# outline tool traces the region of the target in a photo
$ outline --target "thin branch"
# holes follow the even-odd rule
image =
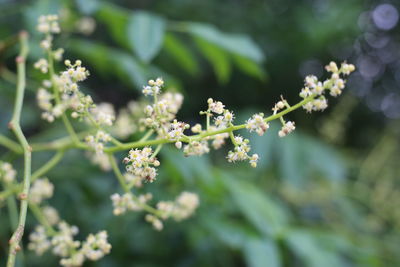
[[[18,225],[9,242],[10,246],[8,256],[7,267],[14,267],[17,252],[21,249],[19,245],[23,235],[25,226],[28,204],[28,199],[30,186],[31,170],[31,149],[20,127],[20,119],[24,97],[25,85],[25,63],[28,52],[28,34],[25,32],[20,32],[20,41],[21,47],[20,54],[16,57],[18,79],[16,96],[13,114],[12,118],[9,124],[9,126],[16,136],[23,149],[24,155],[24,170],[23,189],[19,197],[21,201],[20,206]]]
[[[53,91],[55,99],[57,105],[61,105],[61,100],[59,90],[56,84],[57,84],[55,77],[54,64],[52,52],[49,49],[48,56],[48,60],[50,79],[51,79]],[[63,122],[66,128],[74,143],[78,144],[79,143],[80,143],[79,139],[73,127],[66,114],[63,112],[61,116]]]
[[[29,207],[33,214],[40,224],[44,226],[46,229],[49,235],[55,235],[57,232],[51,225],[44,214],[40,207],[38,205],[31,202],[29,203]]]
[[[108,156],[111,163],[112,169],[125,193],[131,193],[129,186],[125,183],[125,179],[119,168],[116,160],[113,154],[109,153]],[[141,203],[137,196],[133,194],[132,193],[132,197],[141,208],[146,211],[160,217],[162,213],[158,210],[144,203]]]
[[[0,136],[0,145],[1,145],[18,154],[24,153],[23,152],[23,150],[20,145],[16,142],[12,140],[5,136],[1,135]]]
[[[65,151],[63,150],[59,150],[51,159],[38,169],[34,172],[32,174],[31,181],[33,182],[37,179],[42,176],[49,171],[59,163],[63,157],[65,153]]]
[[[121,186],[126,193],[130,192],[130,190],[128,186],[125,182],[125,178],[124,177],[119,169],[118,164],[116,160],[114,155],[112,154],[108,154],[109,160],[111,164],[113,171],[117,178]]]
[[[157,145],[177,142],[174,140],[164,138],[162,139],[157,139],[146,141],[141,141],[126,143],[121,144],[123,145],[106,148],[104,151],[108,153],[111,153],[130,149],[135,148]],[[204,139],[205,137],[212,136],[223,133],[227,133],[246,128],[246,124],[242,124],[240,125],[233,125],[229,127],[223,129],[212,131],[207,132],[207,131],[197,135],[194,135],[182,138],[180,141],[188,143],[188,142],[197,141]],[[280,118],[288,113],[295,110],[312,101],[313,101],[316,95],[311,95],[298,103],[276,114],[270,116],[264,119],[265,122],[269,122]]]

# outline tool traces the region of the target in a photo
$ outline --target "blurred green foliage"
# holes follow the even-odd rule
[[[56,194],[50,201],[68,222],[79,226],[81,237],[101,229],[109,231],[113,252],[99,262],[88,266],[312,266],[400,266],[399,248],[400,198],[398,189],[399,155],[398,121],[383,119],[382,115],[373,113],[351,93],[331,102],[328,113],[308,115],[301,111],[291,115],[299,130],[283,140],[277,137],[278,125],[273,125],[264,137],[249,135],[255,153],[262,157],[257,170],[249,170],[247,164],[228,165],[225,161],[225,151],[217,151],[208,156],[186,158],[173,148],[163,149],[161,157],[162,167],[156,183],[144,185],[143,192],[153,192],[156,199],[173,199],[182,189],[198,192],[202,204],[194,217],[182,223],[168,222],[163,232],[157,232],[144,222],[142,215],[130,213],[120,217],[113,216],[109,196],[120,189],[111,173],[103,173],[78,151],[69,151],[66,157],[48,176],[56,185]],[[139,97],[141,88],[148,78],[163,76],[171,90],[180,90],[185,96],[184,108],[178,117],[190,122],[199,122],[198,110],[203,109],[208,97],[219,99],[236,111],[237,121],[243,121],[256,111],[268,112],[281,93],[291,102],[295,102],[303,81],[298,68],[306,60],[318,58],[322,62],[343,57],[342,48],[355,40],[360,32],[357,23],[359,15],[380,1],[343,0],[333,1],[258,0],[250,1],[184,1],[180,0],[152,1],[40,0],[36,1],[1,1],[0,6],[0,88],[0,131],[6,133],[14,90],[13,57],[16,53],[15,36],[20,29],[27,29],[32,34],[30,62],[41,56],[34,26],[39,15],[56,12],[61,15],[63,32],[57,41],[71,59],[79,58],[89,65],[91,76],[86,85],[95,100],[111,102],[118,108]],[[31,66],[28,73],[28,93],[23,115],[23,127],[33,141],[50,140],[64,135],[61,125],[56,123],[51,125],[39,120],[40,116],[34,100],[38,75]],[[11,232],[7,207],[0,207],[0,266],[4,266],[8,238]],[[57,266],[57,259],[49,254],[39,258],[25,249],[24,266]],[[22,163],[14,155],[1,150],[1,159],[13,161],[18,168]],[[40,152],[34,159],[34,170],[51,156]],[[32,230],[36,222],[29,216],[27,231]]]

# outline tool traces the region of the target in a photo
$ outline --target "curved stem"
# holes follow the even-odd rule
[[[32,213],[41,225],[43,225],[46,229],[49,235],[55,235],[57,232],[51,225],[43,213],[43,212],[39,206],[38,205],[31,202],[29,203],[29,207],[32,212]]]
[[[52,52],[50,49],[48,52],[48,62],[50,78],[52,85],[54,95],[57,106],[61,104],[60,94],[59,90],[57,86],[57,82],[55,78],[54,63],[53,59]],[[63,122],[66,128],[74,143],[78,144],[79,143],[79,139],[73,127],[66,114],[63,112],[61,116]]]
[[[117,162],[114,155],[110,153],[109,155],[108,153],[109,160],[111,164],[113,171],[117,178],[121,186],[126,193],[130,192],[130,190],[128,186],[125,182],[125,178],[124,177],[119,169]]]
[[[23,152],[23,150],[20,145],[16,142],[12,140],[5,136],[1,135],[0,136],[0,145],[2,145],[12,151],[18,154],[24,153]]]
[[[58,164],[63,157],[65,153],[65,151],[63,150],[59,150],[51,159],[38,169],[34,172],[32,174],[31,181],[33,182],[40,177],[49,171]]]
[[[31,149],[20,127],[20,119],[24,96],[25,86],[25,63],[28,52],[28,34],[23,31],[20,35],[21,50],[20,53],[16,59],[17,67],[18,79],[16,96],[14,109],[12,119],[9,126],[16,136],[23,149],[24,157],[24,171],[23,188],[22,192],[19,196],[21,201],[20,206],[18,225],[9,242],[10,246],[8,256],[7,267],[14,267],[17,252],[21,249],[19,245],[23,235],[25,226],[28,204],[28,199],[30,186],[31,170]]]
[[[111,163],[112,169],[125,193],[131,193],[129,186],[125,183],[125,179],[119,168],[116,160],[113,154],[109,152],[108,156]],[[146,204],[140,202],[138,198],[138,197],[133,194],[131,194],[133,199],[136,201],[137,205],[138,205],[144,210],[155,215],[160,217],[162,213],[158,210]]]
[[[123,145],[106,148],[104,151],[110,153],[136,148],[155,145],[170,143],[176,142],[176,141],[164,138],[162,139],[157,139],[146,141],[141,141],[126,143],[121,144]],[[188,142],[197,141],[201,140],[208,136],[212,136],[223,133],[228,133],[242,129],[246,128],[246,124],[239,125],[233,125],[229,127],[213,131],[206,131],[200,134],[186,137],[182,138],[180,141],[184,142]],[[269,122],[280,118],[288,113],[297,109],[301,107],[309,102],[313,101],[316,95],[314,94],[304,99],[298,103],[276,114],[274,114],[264,119],[265,122]]]
[[[140,142],[142,142],[148,140],[148,138],[154,133],[154,129],[153,131],[152,129],[148,131],[139,141]]]
[[[63,150],[59,150],[52,158],[37,170],[31,174],[31,182],[33,182],[46,173],[58,164],[59,162],[63,157],[65,153],[65,151]],[[23,189],[23,184],[15,184],[11,186],[9,186],[2,192],[0,192],[0,200],[6,199],[8,197],[13,194],[15,194],[19,192]]]
[[[152,155],[150,157],[151,159],[156,157],[157,155],[160,151],[163,145],[164,144],[159,144],[156,148]]]

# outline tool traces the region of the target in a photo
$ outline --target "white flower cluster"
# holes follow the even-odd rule
[[[195,155],[199,156],[209,152],[210,151],[209,146],[207,141],[203,140],[204,141],[193,141],[184,146],[183,153],[184,151],[185,156],[191,156]]]
[[[247,128],[250,132],[255,131],[258,135],[262,136],[266,131],[269,127],[269,124],[264,121],[264,115],[263,113],[253,114],[252,118],[248,119],[246,123],[246,130]]]
[[[133,175],[132,173],[127,172],[123,174],[124,178],[125,178],[125,182],[131,187],[135,187],[139,188],[143,186],[143,181],[141,177]]]
[[[143,91],[142,91],[145,96],[152,96],[159,95],[164,84],[164,82],[162,78],[158,78],[154,81],[155,80],[149,80],[147,86],[144,86]]]
[[[91,135],[86,136],[85,141],[87,144],[95,150],[96,154],[103,154],[104,146],[107,142],[111,141],[111,136],[107,133],[101,130],[98,130],[95,136]]]
[[[78,234],[79,230],[77,226],[71,226],[64,221],[61,221],[57,226],[59,231],[54,236],[51,241],[53,248],[52,250],[54,254],[65,258],[69,257],[71,253],[71,251],[75,251],[80,245],[80,241],[78,241],[74,240],[74,236]]]
[[[103,257],[110,252],[111,248],[111,245],[107,242],[108,236],[106,231],[101,231],[95,235],[91,234],[87,237],[86,241],[83,243],[82,248],[81,250],[86,257],[90,260],[94,261],[98,260]]]
[[[116,193],[111,196],[111,198],[113,205],[113,214],[117,216],[125,213],[128,211],[138,211],[142,210],[144,205],[150,200],[152,199],[152,195],[149,193],[136,196],[131,193],[126,193],[122,195],[122,196],[117,193]]]
[[[218,134],[212,137],[212,145],[214,149],[218,149],[222,147],[225,143],[225,141],[228,137],[229,139],[229,133],[220,133],[222,134]],[[211,130],[216,130],[218,129],[214,127],[210,127]]]
[[[49,68],[48,61],[46,59],[42,58],[40,59],[34,63],[34,67],[35,69],[39,69],[42,73],[47,73],[48,71],[48,66]]]
[[[189,128],[190,126],[187,124],[183,122],[179,122],[176,120],[174,120],[170,125],[170,129],[168,130],[167,135],[168,139],[172,140],[173,141],[177,141],[184,136],[184,130]]]
[[[303,104],[303,108],[307,110],[307,112],[318,111],[322,111],[328,107],[327,99],[323,95],[326,90],[329,90],[331,96],[335,97],[341,94],[345,86],[346,81],[340,77],[341,74],[348,75],[356,69],[353,64],[342,63],[340,69],[335,62],[330,62],[330,64],[326,66],[326,70],[332,73],[331,77],[323,82],[319,81],[317,77],[313,75],[310,75],[305,78],[305,86],[300,93],[300,97],[305,98],[314,95],[319,97],[304,105]]]
[[[51,82],[47,80],[46,80],[44,81],[43,82],[43,87],[39,88],[37,94],[37,99],[38,105],[43,111],[42,115],[41,115],[43,119],[47,120],[48,122],[52,122],[57,118],[61,116],[66,108],[65,104],[64,103],[58,104],[53,104],[54,102],[54,96],[48,90],[51,86]]]
[[[234,118],[234,114],[230,111],[228,110],[224,110],[223,115],[217,116],[214,121],[215,126],[220,128],[223,127],[227,127],[232,123]]]
[[[281,129],[278,133],[279,137],[284,137],[289,134],[293,131],[295,130],[295,123],[291,121],[287,121],[289,122],[285,122]]]
[[[91,109],[90,111],[93,116],[93,117],[97,124],[101,125],[112,126],[115,119],[115,111],[113,105],[109,103],[100,103]]]
[[[58,16],[56,15],[43,15],[39,17],[38,21],[37,30],[42,33],[47,34],[55,34],[60,33],[60,29],[58,21]]]
[[[153,214],[147,214],[145,218],[147,222],[151,223],[155,230],[160,231],[163,229],[163,224],[162,220],[167,220],[165,219],[171,218],[177,221],[181,221],[188,218],[192,215],[199,205],[199,199],[197,195],[193,193],[187,192],[183,192],[173,201],[161,201],[157,203],[157,209],[160,213],[157,217]]]
[[[79,91],[73,94],[64,93],[62,97],[64,103],[69,103],[68,107],[69,106],[73,111],[71,114],[71,117],[77,119],[83,120],[84,118],[88,118],[89,115],[90,117],[90,111],[91,109],[96,107],[91,96],[89,95],[85,95]]]
[[[6,183],[11,183],[15,180],[17,172],[16,171],[12,166],[10,163],[0,161],[0,182],[1,180],[4,181]]]
[[[146,214],[145,219],[148,222],[152,224],[153,228],[157,230],[158,231],[160,231],[164,228],[162,220],[160,219],[156,216],[152,214]]]
[[[163,219],[172,218],[177,221],[180,221],[186,219],[191,216],[199,205],[199,200],[198,195],[190,192],[182,192],[176,199],[175,201],[162,201],[157,204],[157,209],[162,212],[161,218]]]
[[[210,97],[207,101],[208,105],[208,110],[217,114],[221,114],[224,113],[225,109],[224,110],[225,106],[222,102],[218,101],[215,101],[211,98]]]
[[[96,21],[94,18],[90,17],[82,17],[76,22],[75,27],[77,30],[79,32],[85,35],[89,35],[93,33],[96,28]]]
[[[52,253],[61,257],[60,264],[62,266],[71,267],[82,266],[86,259],[93,261],[98,260],[110,252],[112,246],[107,242],[108,236],[106,232],[102,231],[94,235],[90,234],[84,242],[74,240],[74,236],[78,234],[78,228],[75,226],[71,226],[62,220],[57,226],[58,230],[55,234],[49,235],[48,234],[43,226],[37,226],[34,232],[29,235],[30,242],[28,245],[28,249],[35,251],[38,255],[41,255],[52,247]]]
[[[214,115],[211,113],[214,113],[220,115],[216,117],[214,121],[215,126],[218,128],[226,127],[230,125],[230,123],[232,123],[234,118],[234,114],[230,111],[227,109],[225,109],[225,105],[221,102],[219,101],[215,101],[211,98],[210,97],[207,101],[208,105],[208,109],[207,112],[201,112],[201,114],[205,114],[210,117]]]
[[[197,195],[193,193],[187,192],[183,192],[173,201],[161,201],[157,203],[157,209],[160,213],[157,217],[153,214],[147,214],[145,218],[147,222],[151,223],[155,229],[159,231],[163,229],[163,224],[162,220],[167,220],[165,219],[171,218],[177,221],[181,221],[188,218],[192,215],[199,205],[199,199]]]
[[[152,199],[152,195],[149,193],[137,196],[131,193],[127,193],[120,195],[116,193],[111,196],[111,199],[114,207],[113,212],[116,216],[126,213],[128,211],[133,211],[150,210],[152,213],[145,216],[146,221],[151,223],[156,230],[163,230],[163,225],[162,221],[172,217],[174,220],[179,221],[186,219],[192,215],[199,204],[199,199],[196,194],[188,192],[183,192],[173,201],[162,201],[158,202],[155,210],[146,203]]]
[[[115,136],[120,138],[125,139],[135,132],[140,131],[144,131],[147,127],[143,118],[148,115],[144,114],[144,109],[149,104],[144,101],[130,101],[125,108],[120,109],[117,116],[113,127],[110,129]],[[174,95],[170,93],[167,93],[161,96],[161,98],[165,98],[168,95]]]
[[[79,89],[78,86],[78,82],[82,82],[82,81],[86,80],[89,75],[89,71],[86,68],[82,66],[82,64],[81,60],[76,60],[74,64],[72,64],[70,60],[65,60],[64,64],[68,67],[66,71],[61,72],[60,76],[58,80],[59,86],[61,92],[64,93],[70,94],[77,93]]]
[[[145,96],[154,96],[154,103],[145,106],[144,109],[145,118],[140,119],[141,129],[148,128],[155,130],[160,137],[163,137],[173,141],[178,141],[177,146],[179,146],[179,139],[184,136],[183,131],[190,126],[182,122],[178,122],[175,118],[177,113],[181,106],[183,101],[183,96],[178,93],[167,93],[163,94],[158,97],[165,82],[160,77],[155,80],[150,80],[147,86],[144,87],[143,92]]]
[[[136,176],[140,177],[144,180],[149,182],[153,182],[156,178],[157,172],[154,167],[159,167],[160,163],[156,158],[152,156],[153,152],[150,147],[146,147],[141,150],[139,149],[130,149],[128,156],[124,158],[124,163],[129,165],[126,166],[126,170]]]
[[[42,209],[42,211],[47,221],[50,225],[56,225],[60,220],[59,214],[58,213],[56,209],[50,206],[44,206]]]
[[[168,138],[168,133],[173,126],[171,125],[175,119],[176,115],[182,104],[183,100],[183,96],[178,93],[167,93],[160,95],[159,99],[153,105],[148,105],[144,108],[144,112],[147,117],[140,120],[141,124],[148,128],[154,129],[159,135],[163,137]]]
[[[40,16],[38,20],[37,30],[42,33],[45,34],[45,38],[40,42],[40,47],[46,51],[50,51],[50,53],[55,60],[61,60],[64,50],[60,48],[54,51],[51,51],[53,38],[52,34],[56,34],[60,32],[60,29],[58,21],[58,15],[47,15],[45,16]],[[45,59],[41,58],[34,64],[34,68],[39,69],[43,73],[47,73],[49,69],[49,62]]]
[[[134,121],[134,120],[131,115],[127,109],[121,109],[117,117],[113,129],[112,127],[113,134],[117,137],[125,139],[135,132],[136,132],[137,128],[137,126]]]
[[[39,88],[37,95],[37,100],[40,108],[43,110],[42,118],[52,123],[56,118],[61,116],[67,108],[71,108],[75,111],[72,114],[73,117],[82,117],[88,113],[88,109],[93,106],[93,102],[90,96],[86,96],[81,93],[78,88],[78,83],[86,79],[89,74],[85,67],[81,66],[82,62],[77,59],[73,65],[68,59],[64,62],[68,68],[58,76],[55,75],[49,79],[55,83],[47,81],[43,88]],[[52,34],[60,32],[58,21],[58,17],[55,15],[48,15],[39,17],[38,31],[45,34],[45,38],[41,42],[41,47],[55,60],[61,60],[64,50],[60,48],[52,51],[52,42],[53,38]],[[41,58],[33,66],[44,73],[48,73],[53,66],[49,66],[50,59],[48,60]],[[53,88],[60,91],[53,94],[47,90]],[[60,92],[61,94],[60,99],[55,99]]]
[[[94,152],[94,153],[88,151],[88,153],[86,153],[87,156],[93,164],[99,166],[101,170],[106,171],[108,171],[112,169],[112,167],[109,159],[106,153],[98,153]]]
[[[41,255],[45,253],[51,246],[51,242],[48,238],[45,227],[41,225],[39,225],[35,227],[35,231],[31,233],[29,237],[30,243],[28,244],[28,248],[29,250],[33,250],[37,255]]]
[[[32,185],[29,196],[29,201],[36,204],[40,204],[44,199],[52,198],[54,190],[54,186],[47,178],[43,178],[35,181]]]
[[[228,162],[233,162],[240,161],[249,160],[249,162],[252,167],[256,167],[257,165],[258,158],[259,158],[257,154],[254,154],[251,156],[248,155],[248,152],[250,152],[249,140],[244,138],[240,136],[235,136],[233,142],[235,146],[234,151],[229,151],[228,154],[227,158]]]

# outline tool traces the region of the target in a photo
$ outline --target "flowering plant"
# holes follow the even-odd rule
[[[161,164],[157,156],[165,144],[172,143],[187,156],[199,156],[210,152],[211,148],[218,149],[228,142],[233,145],[226,157],[228,162],[248,161],[251,167],[256,167],[260,156],[251,153],[250,140],[234,133],[242,129],[262,135],[269,131],[271,121],[279,119],[282,125],[278,135],[283,138],[295,130],[295,122],[283,119],[285,115],[299,108],[303,108],[309,113],[326,109],[328,105],[326,93],[334,97],[340,95],[345,86],[344,77],[354,71],[355,66],[343,62],[340,66],[332,62],[325,67],[330,76],[324,81],[319,81],[317,77],[312,75],[306,77],[304,86],[299,95],[302,100],[292,106],[283,97],[275,104],[269,117],[262,113],[255,114],[242,124],[234,124],[235,114],[221,102],[208,98],[205,110],[200,111],[200,115],[205,116],[205,123],[192,125],[178,120],[176,116],[183,102],[183,96],[178,93],[172,93],[164,90],[165,86],[162,77],[151,80],[142,88],[144,96],[149,97],[136,102],[130,102],[128,107],[116,113],[112,105],[108,103],[95,104],[91,96],[84,93],[81,84],[89,77],[90,73],[80,60],[64,60],[65,69],[59,73],[55,69],[55,62],[62,60],[64,50],[53,46],[54,36],[60,32],[57,15],[40,16],[37,30],[44,35],[40,45],[46,56],[34,63],[34,67],[46,76],[37,92],[37,103],[42,112],[42,118],[49,123],[61,119],[69,136],[46,143],[29,144],[20,126],[20,121],[25,85],[25,61],[28,52],[27,33],[20,33],[21,51],[16,60],[18,68],[18,83],[14,111],[9,127],[15,133],[18,143],[1,135],[2,144],[14,152],[24,155],[24,168],[23,181],[19,184],[16,179],[17,173],[9,162],[0,162],[0,180],[4,189],[0,194],[0,202],[12,195],[17,195],[21,203],[18,225],[9,242],[10,246],[7,267],[14,266],[17,252],[21,249],[21,241],[24,231],[28,206],[39,223],[29,237],[30,241],[28,248],[40,255],[51,249],[53,253],[61,258],[60,264],[64,266],[80,266],[87,260],[96,261],[111,251],[107,231],[101,231],[95,234],[89,234],[84,241],[74,240],[79,228],[69,224],[60,218],[58,211],[44,203],[54,194],[54,186],[44,175],[59,163],[68,149],[79,149],[87,152],[88,157],[103,170],[113,170],[124,193],[112,193],[113,214],[119,216],[130,211],[145,211],[145,219],[158,231],[163,230],[163,221],[170,219],[181,221],[191,216],[199,205],[199,196],[190,192],[183,192],[172,201],[160,201],[152,207],[152,197],[151,193],[139,194],[134,189],[157,180],[157,169]],[[46,150],[55,152],[54,156],[40,168],[31,173],[31,161],[32,153]],[[144,132],[139,140],[132,142],[121,142],[134,132]],[[84,131],[76,132],[71,120],[79,120],[84,126]],[[123,159],[116,159],[115,152],[128,151]],[[125,164],[122,172],[118,162]]]

